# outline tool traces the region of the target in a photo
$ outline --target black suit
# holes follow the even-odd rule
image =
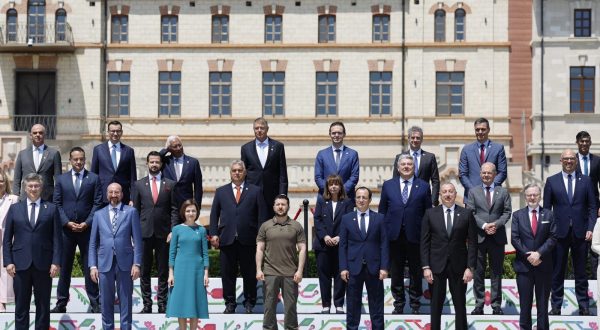
[[[154,203],[152,195],[151,180],[147,176],[135,182],[132,198],[135,207],[139,213],[140,217],[142,236],[142,249],[143,253],[141,269],[140,285],[142,293],[142,297],[145,308],[151,308],[152,304],[151,293],[151,272],[153,260],[156,260],[158,273],[158,306],[166,308],[168,289],[167,285],[168,275],[169,244],[165,241],[171,232],[171,228],[179,223],[179,218],[174,191],[175,182],[169,179],[161,178],[157,202]]]
[[[600,170],[600,157],[589,152],[588,169],[588,174],[592,182],[592,186],[594,194],[596,198],[596,202],[597,208],[600,208],[599,190]],[[589,249],[588,247],[590,258],[590,267],[591,271],[589,278],[594,280],[597,279],[597,272],[595,271],[598,267],[598,254],[591,250],[591,243]],[[577,154],[578,160],[577,173],[583,174],[582,169],[583,163],[579,160],[580,154]]]
[[[421,157],[418,165],[418,169],[415,169],[416,176],[420,179],[430,184],[431,188],[432,205],[436,207],[439,203],[439,198],[440,182],[437,162],[435,154],[421,150]],[[409,149],[410,150],[405,151],[400,154],[396,155],[393,166],[393,177],[399,177],[400,175],[397,168],[397,162],[401,154],[409,154],[412,156],[413,151]]]
[[[82,260],[82,268],[85,280],[85,286],[92,310],[99,310],[99,291],[98,284],[92,281],[89,274],[88,259],[88,248],[94,212],[102,206],[102,198],[101,185],[97,175],[84,169],[80,174],[81,182],[78,195],[75,191],[73,171],[69,171],[57,177],[54,189],[54,203],[58,208],[63,229],[63,249],[62,264],[57,290],[57,306],[66,307],[69,300],[69,292],[72,271],[76,250],[78,246]],[[84,232],[74,232],[66,226],[68,222],[86,223],[88,227]]]
[[[256,148],[256,140],[252,140],[241,147],[241,159],[245,164],[247,171],[246,181],[257,186],[262,187],[264,199],[267,206],[267,212],[268,218],[272,218],[274,214],[272,207],[276,196],[280,194],[288,194],[288,182],[287,169],[284,145],[280,142],[268,137],[267,157],[264,168],[261,164]]]
[[[443,206],[442,205],[427,210],[423,219],[421,237],[421,260],[423,267],[429,267],[433,274],[431,305],[431,329],[436,330],[440,329],[442,309],[446,295],[446,280],[448,280],[455,310],[456,320],[455,329],[468,329],[466,311],[466,284],[462,280],[464,272],[468,268],[473,272],[476,266],[477,258],[477,236],[475,218],[470,210],[455,205],[451,235],[447,234],[446,221]]]
[[[30,207],[25,199],[24,201],[11,205],[5,220],[5,229],[3,240],[3,251],[4,265],[15,264],[16,274],[14,278],[15,306],[15,329],[29,329],[30,307],[32,292],[32,286],[36,308],[35,329],[48,329],[50,325],[50,300],[52,284],[52,278],[48,275],[52,265],[61,265],[62,249],[62,233],[59,213],[57,208],[54,204],[41,200],[39,208],[36,208],[37,218],[33,227],[31,226],[28,213]]]
[[[201,207],[202,201],[203,190],[202,185],[202,174],[199,162],[197,159],[187,155],[183,154],[181,174],[178,181],[175,166],[175,160],[172,155],[166,156],[168,149],[164,149],[159,152],[163,158],[163,163],[162,175],[166,178],[176,182],[174,192],[177,204],[178,211],[185,200],[192,199]]]
[[[106,195],[108,185],[115,182],[121,185],[123,194],[122,203],[128,204],[131,196],[131,188],[137,179],[137,173],[134,150],[120,141],[121,152],[116,171],[112,164],[111,152],[106,141],[94,147],[90,171],[98,175],[102,186],[103,202],[106,206],[108,202]]]
[[[243,280],[244,305],[253,307],[256,303],[256,264],[255,260],[256,248],[256,238],[261,224],[267,219],[265,211],[266,207],[261,189],[254,185],[244,182],[239,202],[236,203],[235,196],[231,182],[216,189],[210,216],[210,235],[219,237],[220,251],[221,277],[225,304],[229,307],[236,308],[236,279],[238,271],[238,263]]]

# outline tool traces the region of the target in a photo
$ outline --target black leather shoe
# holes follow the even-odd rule
[[[101,313],[101,310],[99,306],[92,306],[91,309],[91,313],[97,313],[95,314]]]
[[[589,316],[591,315],[589,309],[585,308],[583,308],[579,310],[579,315],[582,316]]]
[[[66,313],[66,307],[64,306],[60,306],[58,305],[56,306],[50,310],[50,313]]]
[[[560,309],[552,308],[549,312],[548,314],[551,315],[556,315],[554,316],[561,315],[561,311]]]
[[[420,314],[419,308],[412,308],[411,311],[413,315],[417,315]]]
[[[483,308],[479,307],[476,307],[471,313],[471,315],[484,315],[484,313]]]
[[[142,314],[150,314],[152,313],[152,309],[151,306],[146,306],[139,312]]]
[[[158,309],[158,313],[162,314],[166,313],[166,307],[164,306],[159,306]]]
[[[495,308],[493,310],[493,315],[504,315],[504,314],[503,310],[499,307]]]
[[[392,312],[392,314],[396,315],[403,314],[403,308],[399,307],[396,307]]]
[[[246,305],[245,308],[245,313],[248,314],[252,314],[253,312],[253,306],[249,305]]]
[[[234,314],[235,312],[235,306],[227,306],[223,313],[226,314]]]

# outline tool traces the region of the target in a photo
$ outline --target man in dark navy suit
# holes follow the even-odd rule
[[[25,176],[23,182],[25,186],[26,199],[11,206],[6,217],[5,230],[3,240],[3,257],[8,275],[14,277],[15,305],[15,330],[29,329],[30,308],[32,288],[36,307],[35,324],[35,330],[47,330],[50,325],[50,299],[52,284],[52,280],[60,271],[62,248],[62,232],[59,211],[55,205],[40,198],[43,187],[43,179],[39,174],[31,173]]]
[[[132,185],[137,179],[136,165],[134,151],[132,148],[122,143],[121,138],[123,133],[122,124],[118,121],[113,121],[108,124],[108,133],[109,141],[100,144],[94,147],[91,166],[91,171],[99,176],[102,187],[103,201],[104,205],[108,204],[106,193],[108,185],[114,182],[118,183],[122,188],[123,198],[122,202],[128,204],[130,200],[130,194]]]
[[[565,271],[570,250],[575,278],[575,292],[579,307],[579,315],[590,315],[589,307],[588,284],[586,269],[588,247],[596,221],[597,213],[596,198],[593,192],[592,182],[590,177],[576,173],[577,163],[577,156],[572,150],[566,149],[561,155],[562,171],[547,178],[544,190],[543,204],[545,208],[552,209],[556,223],[557,246],[554,252],[554,261],[550,315],[560,315],[564,296],[564,281]]]
[[[535,293],[537,313],[537,330],[549,330],[548,309],[548,303],[551,287],[551,276],[553,264],[552,256],[556,243],[556,227],[552,211],[543,209],[539,204],[541,197],[541,189],[536,183],[525,186],[524,193],[528,206],[513,213],[511,232],[511,242],[516,251],[516,257],[512,265],[517,275],[517,285],[519,293],[520,309],[520,329],[532,329],[532,320],[531,315],[533,304],[533,298]]]
[[[322,195],[324,191],[327,177],[332,174],[338,174],[342,178],[345,190],[350,198],[354,199],[355,187],[359,180],[360,166],[358,153],[354,150],[344,145],[343,141],[346,134],[345,127],[342,122],[335,122],[330,125],[329,134],[333,145],[319,151],[316,158],[314,170],[315,174],[315,181],[319,189],[319,195]]]
[[[176,206],[178,211],[184,201],[192,198],[200,208],[202,201],[203,192],[202,179],[202,173],[199,162],[196,158],[190,156],[184,153],[184,148],[181,139],[175,135],[167,137],[166,148],[159,152],[163,158],[164,163],[162,173],[165,178],[176,182],[174,193],[176,200]]]
[[[366,187],[359,187],[356,191],[356,201],[357,211],[349,213],[343,216],[340,228],[339,268],[341,278],[348,283],[347,290],[347,314],[346,323],[347,329],[355,330],[359,328],[362,306],[363,284],[366,285],[371,323],[371,330],[384,330],[384,297],[383,280],[387,277],[389,268],[389,247],[383,215],[368,209],[373,193]]]
[[[258,186],[262,188],[266,205],[273,205],[276,196],[280,194],[288,195],[288,183],[287,168],[284,144],[267,136],[269,128],[267,121],[262,117],[254,120],[253,128],[255,139],[245,144],[241,147],[241,160],[245,163],[247,170],[247,182]],[[270,220],[275,214],[271,207],[267,207],[267,215]]]
[[[78,248],[83,261],[81,267],[84,275],[86,292],[90,301],[90,308],[92,313],[100,313],[98,285],[91,280],[88,266],[88,249],[93,215],[102,205],[101,185],[97,175],[88,171],[84,168],[86,159],[84,150],[79,147],[73,147],[70,152],[70,161],[72,169],[57,178],[54,190],[54,204],[58,207],[63,231],[63,249],[62,264],[57,291],[57,302],[51,313],[65,313],[69,298],[69,290],[76,249]]]
[[[410,275],[409,300],[412,314],[419,314],[420,304],[420,299],[422,295],[422,274],[421,261],[419,257],[420,247],[421,223],[426,210],[432,207],[431,191],[428,183],[414,176],[414,158],[408,154],[401,154],[398,158],[397,169],[401,176],[387,181],[383,184],[379,206],[379,213],[384,214],[390,248],[391,264],[391,289],[394,300],[394,307],[393,314],[402,314],[406,300],[404,292],[404,268],[407,261]]]
[[[246,175],[246,170],[244,162],[240,160],[236,160],[231,163],[230,173],[232,182],[216,189],[210,216],[210,233],[212,246],[221,250],[220,254],[221,276],[224,300],[226,305],[225,314],[235,313],[236,305],[236,280],[239,267],[243,280],[244,307],[246,313],[251,313],[256,303],[256,287],[257,283],[256,274],[256,239],[260,225],[267,219],[266,212],[266,205],[260,188],[245,181]]]

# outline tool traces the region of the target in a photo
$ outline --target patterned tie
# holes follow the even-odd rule
[[[419,161],[418,160],[418,153],[416,152],[413,153],[414,164],[414,168],[415,176],[418,176]]]
[[[492,203],[491,193],[490,192],[491,188],[492,187],[488,186],[486,188],[486,200],[488,207],[491,207]]]
[[[75,175],[75,183],[74,188],[76,196],[80,195],[79,194],[80,189],[81,185],[81,177],[79,172],[76,172]]]
[[[409,181],[407,180],[405,180],[403,181],[404,185],[402,192],[402,200],[404,204],[406,204],[409,196],[408,189],[408,185]]]
[[[366,222],[365,217],[366,213],[361,213],[360,225],[361,235],[362,233],[363,237],[366,237],[367,233],[366,226]]]
[[[480,146],[480,164],[483,164],[485,160],[485,146],[486,145],[482,144]]]
[[[335,162],[337,170],[339,170],[340,163],[341,157],[341,150],[339,149],[335,149]]]
[[[113,210],[114,214],[112,219],[111,220],[112,229],[113,235],[116,233],[117,225],[118,209],[116,208],[111,209]]]
[[[446,219],[446,227],[448,236],[450,236],[452,231],[453,224],[452,223],[451,209],[447,209],[446,214],[447,212]]]
[[[241,187],[239,186],[237,186],[235,187],[236,191],[236,195],[235,196],[236,202],[238,205],[240,200],[241,194]]]
[[[156,177],[153,177],[152,180],[152,196],[154,204],[156,204],[158,200],[158,189],[156,181]]]
[[[589,174],[588,160],[588,156],[586,155],[587,156],[583,156],[584,170],[583,174],[587,176],[589,175],[588,172]]]
[[[535,237],[537,230],[538,221],[537,218],[537,210],[532,210],[532,214],[531,227],[534,238]]]
[[[567,190],[569,202],[572,202],[573,196],[573,191],[572,176],[570,173],[568,176],[568,190]]]
[[[112,146],[111,156],[112,164],[115,171],[117,170],[117,146],[115,145]]]
[[[35,219],[36,219],[35,215],[36,203],[31,203],[31,209],[30,216],[29,220],[32,228],[35,227]]]

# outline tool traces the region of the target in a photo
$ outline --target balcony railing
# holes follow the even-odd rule
[[[0,25],[0,46],[45,46],[50,45],[55,46],[59,45],[66,46],[73,46],[74,44],[73,36],[71,27],[68,23],[60,24],[48,23],[43,25],[11,24],[10,25],[4,24]]]
[[[56,135],[56,121],[57,115],[13,115],[14,123],[14,131],[24,131],[29,132],[31,128],[34,124],[41,124],[45,126],[46,130],[46,135],[45,135],[47,139],[55,139]]]

